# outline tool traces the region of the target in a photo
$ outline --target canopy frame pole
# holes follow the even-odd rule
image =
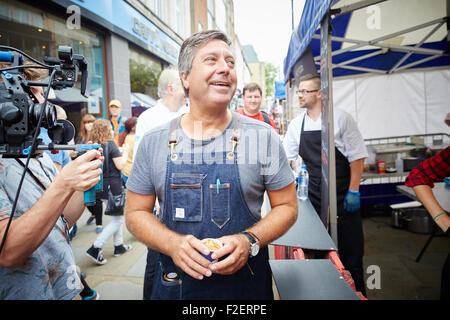
[[[321,32],[320,36],[321,48],[321,65],[320,69],[321,81],[321,104],[322,112],[321,145],[322,143],[321,157],[322,161],[321,166],[322,177],[321,178],[321,211],[319,214],[327,217],[327,229],[329,228],[330,235],[337,248],[338,247],[337,222],[336,178],[334,130],[333,100],[332,83],[333,77],[331,47],[331,28],[332,28],[330,11],[328,9],[321,22]]]
[[[348,69],[353,70],[366,72],[370,73],[381,74],[385,74],[388,72],[380,70],[376,69],[372,69],[363,67],[352,66],[346,65],[338,66],[340,65],[334,65],[333,63],[333,68],[339,67],[340,68]]]
[[[334,64],[333,67],[340,67],[345,66],[349,64],[375,56],[386,53],[387,51],[386,49],[382,49],[365,55],[348,60],[345,61],[338,64]]]
[[[406,69],[407,69],[416,65],[418,65],[429,61],[440,57],[438,56],[430,56],[425,58],[414,62],[403,66],[396,69],[398,70],[395,71],[400,71]]]
[[[432,35],[444,24],[444,21],[435,26],[421,41],[414,46],[415,48],[419,47]],[[388,71],[388,74],[390,74],[396,71],[401,64],[413,54],[412,52],[409,52],[403,56],[395,65],[392,69]]]
[[[332,53],[333,56],[366,46],[374,46],[391,49],[395,51],[401,51],[418,53],[423,54],[444,55],[445,53],[443,51],[424,48],[417,48],[399,45],[383,44],[379,42],[405,34],[411,32],[419,30],[427,27],[431,25],[438,24],[446,22],[447,18],[443,17],[420,25],[405,29],[391,34],[368,41],[359,40],[351,39],[340,37],[332,36],[332,41],[355,43],[356,45],[343,49],[337,50]],[[314,34],[312,38],[319,39],[320,35]]]
[[[364,0],[350,5],[344,6],[339,8],[331,9],[331,14],[335,16],[337,16],[348,13],[349,12],[357,10],[386,1],[387,0]]]

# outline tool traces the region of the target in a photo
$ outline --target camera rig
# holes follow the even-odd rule
[[[72,54],[72,47],[58,46],[58,58],[44,58],[45,64],[40,62],[15,48],[0,45],[0,63],[7,63],[7,67],[0,69],[2,81],[0,85],[0,158],[26,158],[24,169],[12,207],[10,216],[0,246],[0,253],[2,252],[11,223],[13,220],[20,192],[29,163],[31,157],[40,156],[44,150],[73,150],[79,154],[86,152],[91,149],[99,149],[102,145],[66,145],[69,141],[73,139],[75,132],[73,125],[67,120],[57,120],[55,106],[47,103],[50,88],[58,90],[74,86],[78,79],[79,72],[81,72],[81,94],[86,97],[90,94],[86,92],[89,84],[86,59],[82,55]],[[48,82],[26,80],[24,68],[33,68],[46,69],[50,72]],[[93,205],[95,201],[95,190],[102,190],[102,179],[98,184],[85,192],[84,199],[86,205]],[[47,129],[51,143],[46,145],[38,138],[41,126]],[[44,97],[41,103],[30,87],[47,87],[44,93]],[[25,57],[37,64],[35,65],[24,65]]]
[[[0,82],[0,155],[4,158],[21,158],[38,155],[45,150],[55,150],[68,149],[69,146],[64,146],[74,137],[75,129],[69,121],[63,120],[57,120],[55,106],[47,102],[49,88],[60,90],[69,87],[73,87],[77,81],[79,72],[81,72],[81,94],[87,97],[86,91],[88,84],[87,62],[84,56],[72,53],[72,47],[58,46],[58,58],[44,57],[45,64],[34,59],[17,49],[5,46],[0,46],[0,50],[10,50],[0,52],[0,62],[9,63],[9,67],[1,69],[1,75],[3,82]],[[48,82],[36,81],[30,81],[26,79],[24,69],[29,68],[49,69],[49,76]],[[39,134],[40,127],[46,128],[52,141],[49,145],[44,145],[41,140],[36,138]],[[47,87],[44,100],[41,104],[30,87]],[[38,65],[23,65],[25,57],[36,63]]]

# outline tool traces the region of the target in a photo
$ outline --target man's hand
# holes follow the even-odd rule
[[[101,155],[100,151],[96,150],[90,150],[76,159],[67,164],[56,177],[55,182],[63,184],[65,188],[74,191],[85,191],[95,186],[100,180],[101,171],[100,167],[104,159]]]
[[[360,192],[358,191],[354,191],[349,189],[349,190],[344,200],[344,209],[349,212],[355,212],[359,210],[360,208]]]
[[[190,276],[197,279],[202,280],[204,276],[210,277],[213,273],[207,267],[212,263],[200,254],[200,252],[208,256],[210,250],[198,239],[191,235],[180,235],[173,239],[173,243],[170,255],[174,263]]]
[[[222,242],[223,247],[212,254],[212,259],[218,259],[228,254],[230,255],[219,262],[210,264],[209,268],[215,273],[225,275],[229,275],[234,273],[242,268],[246,263],[249,257],[250,243],[246,236],[242,234],[236,234],[232,235],[226,236],[216,239]]]

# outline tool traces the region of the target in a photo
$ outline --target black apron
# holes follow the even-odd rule
[[[364,249],[364,242],[361,217],[359,210],[355,212],[349,212],[344,209],[344,199],[348,191],[350,182],[350,166],[346,157],[335,147],[336,163],[336,188],[338,243],[339,255],[350,256],[362,256]],[[322,175],[321,170],[321,130],[308,131],[304,131],[305,114],[302,124],[299,149],[299,153],[307,167],[309,178],[308,196],[312,204],[327,229],[328,227],[328,215],[321,215],[321,179]]]

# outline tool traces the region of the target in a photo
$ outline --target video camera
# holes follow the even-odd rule
[[[47,103],[50,88],[58,90],[74,86],[78,78],[78,73],[82,72],[81,85],[81,94],[87,97],[86,90],[88,83],[87,60],[81,55],[72,54],[72,47],[58,46],[58,58],[44,58],[45,64],[38,61],[19,50],[15,48],[0,45],[0,62],[7,63],[7,67],[0,69],[2,81],[0,85],[0,157],[5,158],[27,158],[22,177],[17,191],[3,239],[0,244],[0,253],[1,253],[14,215],[23,180],[31,157],[35,157],[41,154],[45,150],[75,150],[79,155],[91,149],[99,149],[102,145],[66,145],[69,141],[73,139],[75,132],[73,125],[67,120],[58,120],[55,106]],[[49,79],[47,83],[30,81],[25,78],[25,68],[49,69]],[[95,192],[102,189],[102,179],[97,185],[84,193],[84,200],[86,205],[95,205]],[[44,100],[41,104],[30,87],[47,87],[44,96]],[[41,127],[48,129],[48,135],[52,142],[46,146],[38,137]],[[25,57],[38,65],[24,65]]]
[[[74,138],[75,132],[73,124],[66,120],[57,120],[55,106],[47,102],[48,94],[50,88],[58,90],[74,86],[78,79],[78,73],[82,72],[81,83],[81,94],[87,97],[86,90],[88,82],[87,60],[81,55],[71,53],[73,48],[66,46],[58,46],[58,58],[44,57],[44,64],[34,59],[17,49],[5,46],[0,46],[0,50],[10,50],[8,51],[0,51],[0,62],[10,63],[8,67],[1,69],[1,76],[3,80],[0,84],[0,155],[4,158],[25,158],[30,154],[34,157],[47,150],[76,149],[65,145]],[[48,69],[50,77],[47,83],[30,81],[25,78],[24,68],[33,68]],[[52,143],[48,145],[42,144],[42,140],[36,138],[40,127],[46,128]],[[40,103],[30,87],[38,87],[47,87],[44,103]],[[39,65],[23,65],[25,57],[26,57]]]

